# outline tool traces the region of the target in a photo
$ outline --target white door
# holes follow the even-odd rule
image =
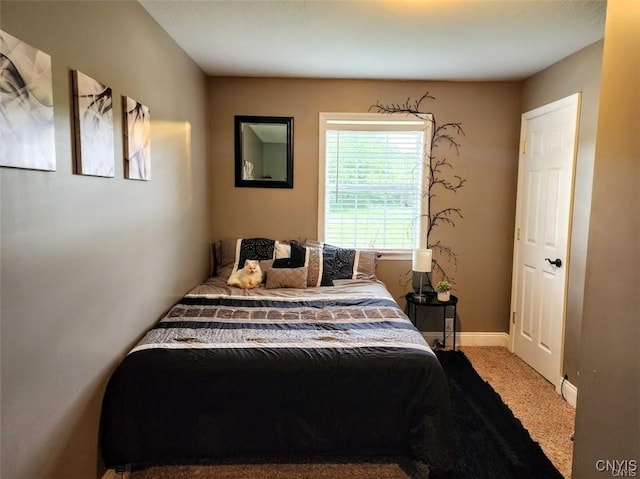
[[[578,114],[580,97],[579,93],[523,114],[522,118],[512,287],[511,324],[510,332],[513,351],[558,388],[561,381],[566,289],[571,212],[572,205]]]

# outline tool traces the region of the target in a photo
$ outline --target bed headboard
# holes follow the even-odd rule
[[[211,264],[212,266],[211,271],[211,275],[212,277],[217,276],[218,272],[218,265],[219,249],[218,242],[215,242],[211,243]]]

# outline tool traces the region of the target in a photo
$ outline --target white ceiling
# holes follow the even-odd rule
[[[550,0],[290,0],[282,1],[204,0],[196,1],[174,0],[139,0],[142,5],[207,74],[215,76],[237,76],[425,80],[520,80],[537,72],[603,37],[606,1]]]

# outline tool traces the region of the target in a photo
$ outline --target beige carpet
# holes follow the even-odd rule
[[[571,478],[573,443],[570,438],[575,422],[575,409],[557,394],[553,386],[517,356],[502,347],[464,347],[461,348],[481,377],[488,381],[529,432],[533,440],[539,443],[547,456],[566,479]]]
[[[397,464],[352,464],[278,464],[191,466],[155,467],[133,473],[130,479],[334,479],[338,478],[353,479],[411,479]]]
[[[575,417],[574,409],[557,394],[552,385],[516,356],[504,348],[494,347],[463,347],[462,349],[482,377],[489,382],[528,430],[533,439],[538,442],[556,467],[566,478],[570,478],[573,444],[569,438],[574,426]],[[251,478],[270,479],[331,479],[338,478],[361,479],[409,479],[406,473],[396,464],[331,464],[306,463],[302,464],[250,464],[234,465],[154,467],[131,474],[130,479],[247,479]]]

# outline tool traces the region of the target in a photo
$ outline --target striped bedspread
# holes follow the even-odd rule
[[[181,300],[141,341],[131,352],[155,348],[345,348],[362,348],[387,347],[417,349],[430,352],[430,348],[383,286],[376,282],[360,280],[345,280],[330,289],[332,294],[327,294],[324,288],[266,290],[262,289],[244,291],[210,283],[198,288]]]

